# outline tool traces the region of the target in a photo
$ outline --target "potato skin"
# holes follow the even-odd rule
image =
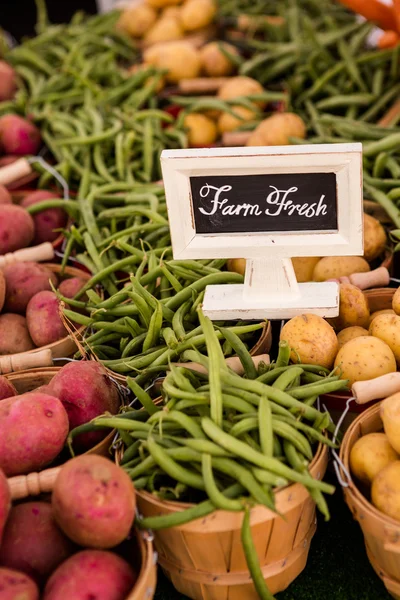
[[[372,483],[371,492],[371,498],[372,502],[376,508],[393,519],[400,521],[400,461],[396,461],[389,464],[377,474]]]
[[[384,252],[387,241],[386,233],[383,227],[379,221],[367,213],[364,213],[364,257],[369,263],[379,256]]]
[[[208,26],[213,20],[217,11],[217,7],[214,0],[186,0],[183,5],[180,14],[180,20],[185,31],[193,31]]]
[[[188,131],[188,139],[190,147],[202,147],[214,144],[217,138],[217,127],[213,120],[201,114],[188,114],[184,120],[184,126]]]
[[[388,314],[382,314],[375,317],[369,328],[370,335],[378,338],[385,342],[390,347],[394,354],[396,359],[397,365],[400,366],[400,316]]]
[[[33,239],[34,235],[34,221],[28,212],[21,207],[13,204],[0,204],[0,255],[20,249],[29,246]]]
[[[368,330],[362,327],[356,326],[353,326],[342,329],[337,335],[339,346],[339,350],[345,344],[352,339],[357,337],[370,335],[369,334]]]
[[[49,392],[61,400],[67,412],[71,429],[87,422],[105,412],[117,414],[120,404],[118,390],[109,377],[104,367],[96,361],[81,361],[68,363],[55,375],[48,385]],[[74,447],[80,450],[85,450],[95,445],[107,435],[107,430],[79,435],[74,439]]]
[[[189,43],[182,40],[156,44],[144,51],[144,62],[168,71],[166,78],[170,83],[176,83],[183,79],[196,77],[200,74],[201,64],[199,52]]]
[[[5,313],[0,316],[0,355],[5,355],[23,352],[33,349],[35,346],[30,336],[27,325],[26,320],[22,315],[10,313]]]
[[[287,112],[288,113],[276,113],[262,121],[251,134],[245,146],[265,146],[269,145],[273,146],[286,145],[290,144],[289,137],[306,138],[306,126],[301,117],[296,114]]]
[[[6,281],[6,289],[5,310],[12,313],[25,314],[27,306],[31,298],[40,291],[51,290],[50,280],[55,285],[57,285],[57,276],[44,266],[34,262],[17,262],[17,263],[6,266],[3,271]]]
[[[226,112],[222,112],[218,120],[218,129],[221,135],[222,133],[233,131],[237,129],[247,121],[255,120],[256,116],[255,112],[248,108],[236,105],[234,105],[230,108],[238,115],[238,117]]]
[[[68,216],[66,212],[60,208],[50,208],[33,215],[33,219],[35,227],[35,232],[33,242],[34,246],[46,242],[53,242],[59,237],[60,233],[57,229],[62,229],[67,224]],[[57,194],[54,193],[47,190],[38,190],[26,196],[21,203],[21,207],[25,208],[43,201],[50,199],[58,198]]]
[[[357,287],[351,284],[340,284],[340,293],[339,316],[333,319],[334,325],[336,329],[340,330],[348,327],[355,326],[366,328],[368,326],[370,314],[369,307],[367,299],[361,290]]]
[[[349,341],[338,351],[334,364],[335,368],[340,368],[342,371],[341,378],[349,380],[349,388],[354,382],[372,379],[384,374],[396,371],[396,361],[393,353],[389,346],[381,340],[372,336],[360,336]]]
[[[36,471],[48,464],[55,458],[63,448],[68,432],[68,416],[59,399],[49,395],[31,392],[0,401],[0,467],[8,477]]]
[[[2,270],[0,270],[0,313],[3,309],[5,300],[6,290],[6,281]]]
[[[395,315],[396,314],[394,310],[392,309],[384,309],[376,311],[370,315],[369,323],[369,327],[371,325],[373,320],[377,317],[383,314]]]
[[[312,281],[313,270],[320,259],[320,257],[293,257],[292,262],[296,276],[297,281],[300,283],[308,282]]]
[[[281,331],[280,340],[286,340],[292,349],[291,358],[292,362],[298,362],[297,354],[301,363],[319,365],[330,368],[333,363],[338,350],[338,343],[336,335],[332,327],[322,317],[312,314],[304,314],[293,318],[285,324]]]
[[[200,50],[200,54],[202,65],[202,69],[207,76],[213,77],[230,76],[235,69],[235,64],[221,52],[218,42],[211,42],[204,45]],[[230,54],[238,57],[238,52],[234,45],[223,42],[220,44]]]
[[[227,264],[228,268],[229,271],[236,272],[243,275],[245,274],[246,266],[246,260],[241,258],[236,258],[238,259],[229,259]]]
[[[61,295],[67,298],[73,298],[85,284],[86,282],[85,280],[79,277],[71,277],[64,280],[59,284],[58,289]]]
[[[144,37],[145,43],[149,45],[168,42],[178,40],[184,37],[184,33],[180,21],[174,17],[163,17],[155,22],[153,26],[147,31]]]
[[[117,24],[117,28],[121,29],[130,36],[140,38],[153,26],[157,19],[157,12],[148,4],[144,3],[139,5],[126,8],[122,13]]]
[[[71,555],[74,549],[73,543],[64,535],[55,522],[52,512],[52,505],[48,502],[35,501],[19,504],[12,508],[4,531],[3,542],[0,548],[0,565],[23,572],[41,586],[50,574],[65,560]]]
[[[388,397],[381,402],[380,409],[380,414],[383,424],[385,433],[394,450],[400,454],[400,393],[396,393]]]
[[[59,313],[59,303],[56,294],[50,291],[41,291],[33,296],[28,304],[26,312],[26,318],[29,331],[33,341],[38,348],[55,342],[63,338],[68,335]]]
[[[11,498],[10,489],[4,472],[0,468],[0,547],[1,547],[4,529],[11,507]]]
[[[264,93],[265,91],[261,84],[255,79],[245,76],[238,76],[230,78],[226,83],[224,83],[220,88],[217,95],[221,100],[230,100],[242,96],[246,96],[260,94]],[[263,107],[265,103],[259,101],[255,103]]]
[[[330,257],[325,257],[320,260],[315,267],[313,273],[313,281],[322,282],[331,279],[337,279],[343,276],[348,276],[354,273],[366,272],[370,271],[370,267],[365,258],[353,256],[328,256]]]
[[[358,439],[352,448],[350,454],[350,468],[354,476],[364,483],[370,484],[374,478],[386,465],[399,459],[399,456],[391,446],[387,437],[384,433],[370,433]]]
[[[10,569],[0,567],[0,580],[1,600],[39,600],[39,590],[34,581],[29,578],[26,574]]]
[[[42,600],[86,600],[91,597],[100,600],[125,600],[135,584],[136,575],[130,565],[122,558],[111,552],[95,550],[84,550],[74,555],[58,567],[47,582]]]
[[[11,382],[4,376],[0,375],[0,400],[6,399],[14,396],[18,395],[17,391]]]
[[[130,479],[126,472],[109,460],[104,457],[96,455],[81,455],[70,460],[64,464],[55,482],[52,495],[53,514],[58,524],[67,536],[78,544],[87,547],[101,549],[111,548],[119,544],[128,536],[134,520],[136,504],[134,488]]]

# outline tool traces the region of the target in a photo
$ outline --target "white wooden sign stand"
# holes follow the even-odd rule
[[[246,258],[245,283],[241,284],[207,286],[202,309],[212,320],[257,319],[282,319],[309,312],[326,317],[338,316],[339,290],[335,282],[298,284],[290,257],[363,255],[362,144],[307,145],[295,146],[174,150],[162,151],[161,162],[166,193],[174,259]],[[334,229],[320,230],[313,227],[300,231],[293,226],[296,215],[287,220],[284,231],[268,230],[268,219],[265,231],[244,230],[227,232],[222,216],[219,231],[210,219],[210,230],[197,231],[195,202],[210,201],[204,215],[211,215],[217,204],[223,216],[222,206],[229,206],[231,191],[237,183],[237,177],[266,175],[283,176],[302,177],[306,174],[319,174],[323,175],[334,173],[337,224]],[[199,177],[204,183],[205,192],[194,197],[192,183]],[[250,188],[241,187],[245,207],[254,201]],[[222,191],[217,198],[224,201],[219,205],[215,197],[208,198],[209,189]],[[213,176],[218,178],[220,188],[212,186]],[[265,219],[264,207],[260,205],[260,219]],[[292,193],[290,205],[295,204],[296,193]],[[309,199],[303,195],[301,206]],[[262,200],[268,201],[268,190]]]

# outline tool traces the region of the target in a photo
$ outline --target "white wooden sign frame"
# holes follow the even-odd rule
[[[164,150],[160,157],[166,193],[174,259],[247,258],[245,285],[215,286],[207,288],[203,308],[212,319],[259,318],[288,318],[308,311],[325,316],[336,316],[338,312],[338,287],[336,283],[321,283],[297,284],[290,257],[363,255],[362,143],[348,144],[306,145],[293,146]],[[292,174],[296,173],[335,173],[337,184],[337,206],[338,228],[332,231],[280,232],[267,233],[263,232],[196,234],[189,178],[197,176],[247,176],[265,174]]]

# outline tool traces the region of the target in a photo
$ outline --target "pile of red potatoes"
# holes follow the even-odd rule
[[[84,455],[72,459],[63,465],[56,479],[50,501],[26,501],[11,506],[10,492],[5,474],[0,470],[0,596],[2,600],[67,600],[125,600],[134,587],[140,565],[131,565],[121,555],[119,546],[129,535],[134,521],[136,504],[134,487],[128,475],[111,461],[103,457],[94,455]]]
[[[9,380],[4,376],[0,376],[0,467],[8,478],[41,470],[55,461],[65,446],[69,432],[79,426],[87,423],[96,417],[106,412],[116,415],[120,406],[120,396],[117,387],[108,375],[104,367],[96,361],[75,361],[69,363],[60,369],[47,385],[39,387],[33,391],[19,395]],[[78,452],[85,452],[101,441],[108,432],[102,430],[80,433],[74,439],[74,449]]]
[[[65,298],[73,298],[85,283],[83,279],[79,277],[66,278],[59,282],[57,275],[44,265],[33,262],[18,262],[5,266],[0,272],[0,355],[8,355],[24,352],[51,344],[65,337],[68,334],[60,315],[59,302],[55,289]],[[0,230],[2,218],[0,213]]]

